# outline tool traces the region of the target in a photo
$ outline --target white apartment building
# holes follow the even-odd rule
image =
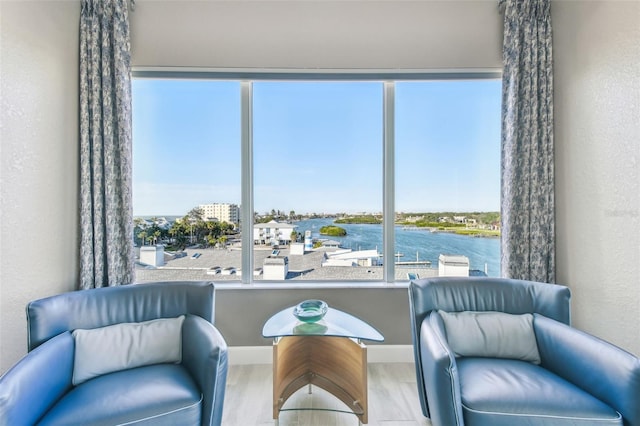
[[[220,222],[224,222],[238,224],[240,217],[240,210],[239,205],[227,203],[214,203],[212,204],[207,204],[199,205],[199,207],[203,212],[203,218],[206,220],[216,220]]]
[[[283,223],[273,220],[267,223],[258,223],[254,224],[254,244],[264,244],[269,245],[282,244],[286,245],[290,244],[292,231],[296,229],[297,225],[287,223]]]

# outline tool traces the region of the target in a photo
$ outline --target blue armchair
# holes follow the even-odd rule
[[[214,285],[206,282],[162,282],[113,287],[71,292],[31,302],[27,307],[28,335],[28,353],[0,378],[0,425],[64,424],[91,425],[221,425],[227,370],[227,346],[222,336],[213,325],[214,309]]]
[[[419,395],[423,413],[435,426],[594,425],[640,426],[640,360],[630,353],[570,326],[570,290],[564,286],[509,279],[471,277],[459,278],[440,277],[411,281],[409,288],[412,333]]]

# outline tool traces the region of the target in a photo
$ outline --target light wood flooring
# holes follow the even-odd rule
[[[368,365],[368,385],[369,419],[368,426],[431,426],[429,420],[423,417],[418,399],[415,372],[413,363],[373,363]],[[253,426],[272,425],[276,422],[272,418],[272,365],[260,365],[229,366],[222,426]],[[279,426],[358,426],[358,418],[352,414],[327,411],[306,411],[284,411],[280,413]],[[349,410],[344,404],[320,388],[314,386],[310,395],[307,387],[302,388],[287,401],[284,408],[300,408],[304,407]]]

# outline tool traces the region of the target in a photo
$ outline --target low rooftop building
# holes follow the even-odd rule
[[[289,264],[287,256],[269,256],[264,259],[262,271],[264,280],[285,280],[287,277]]]
[[[469,261],[468,257],[460,255],[455,255],[439,254],[438,276],[469,277]]]

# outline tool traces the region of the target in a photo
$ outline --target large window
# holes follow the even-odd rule
[[[240,83],[225,81],[168,79],[133,79],[133,176],[134,240],[139,259],[136,276],[138,280],[164,280],[205,279],[208,268],[218,266],[210,263],[209,253],[225,253],[237,245],[241,171],[240,134]],[[230,259],[220,259],[226,266]]]
[[[501,82],[496,80],[400,82],[395,85],[395,139],[396,175],[395,205],[396,211],[395,246],[396,278],[401,279],[405,275],[431,276],[435,274],[500,276],[499,230],[500,222],[500,100]]]
[[[342,250],[337,250],[337,246],[357,250],[356,242],[351,235],[334,234],[345,229],[332,222],[347,216],[362,214],[382,215],[382,87],[381,83],[348,82],[258,82],[253,85],[253,150],[255,227],[254,262],[257,276],[269,279],[295,278],[305,280],[337,280],[341,275],[350,278],[368,278],[344,273],[353,270],[359,273],[361,268],[351,268],[354,259],[334,259]],[[368,256],[378,259],[378,251]]]
[[[144,77],[133,78],[134,163],[134,241],[139,251],[136,280],[211,279],[221,282],[326,281],[405,281],[413,276],[499,274],[499,230],[500,80],[484,78],[385,82],[370,80],[273,80],[235,81],[208,79]]]

